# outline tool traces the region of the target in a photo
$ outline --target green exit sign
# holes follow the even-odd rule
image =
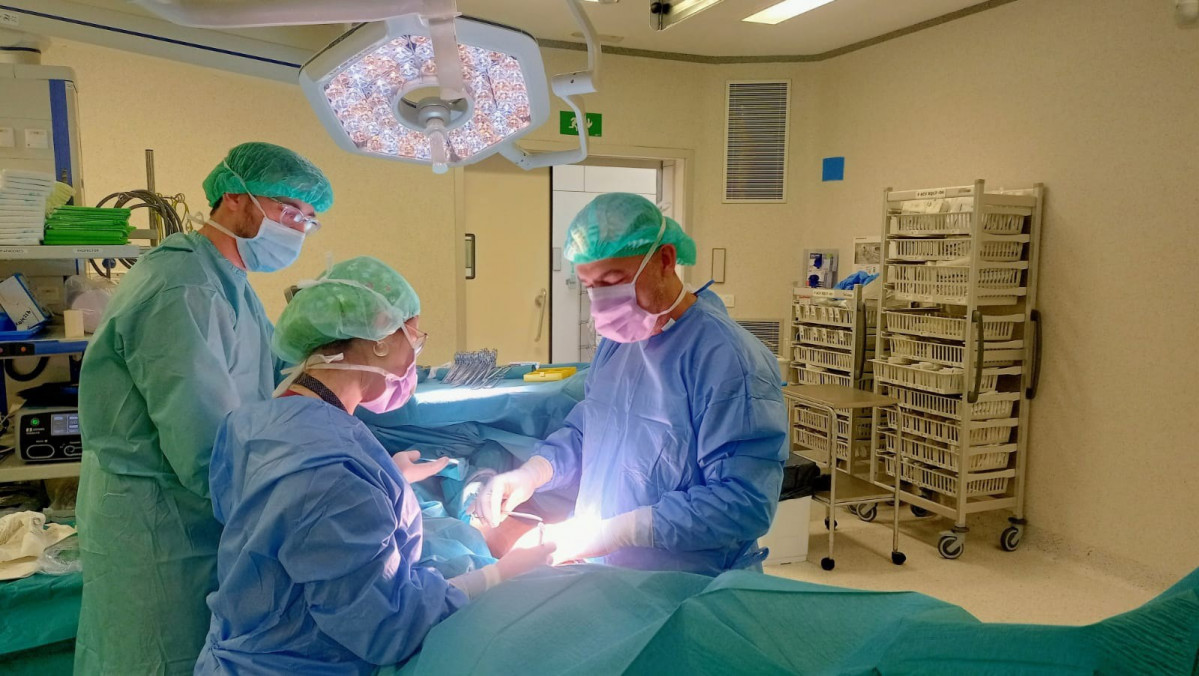
[[[575,113],[571,111],[560,111],[560,133],[563,135],[578,135],[578,127]],[[587,135],[590,137],[602,137],[602,114],[596,113],[586,113],[586,119]]]

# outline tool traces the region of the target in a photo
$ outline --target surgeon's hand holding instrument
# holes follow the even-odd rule
[[[539,456],[534,456],[518,469],[495,476],[481,490],[476,500],[476,511],[491,527],[497,527],[517,507],[532,497],[536,489],[548,482],[553,477],[553,469],[548,460]]]
[[[653,513],[651,507],[642,507],[608,519],[599,519],[577,516],[560,523],[545,525],[544,541],[555,545],[557,549],[554,555],[554,565],[572,561],[601,557],[627,547],[653,547]]]

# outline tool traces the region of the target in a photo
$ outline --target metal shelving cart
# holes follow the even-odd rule
[[[884,473],[900,481],[900,496],[918,516],[933,514],[954,520],[952,529],[942,533],[937,548],[942,557],[955,560],[963,554],[969,514],[1006,509],[1015,513],[1000,539],[1001,548],[1011,552],[1019,546],[1024,529],[1029,403],[1035,395],[1039,368],[1039,314],[1035,311],[1040,233],[1044,190],[1040,184],[1028,190],[990,192],[982,179],[969,186],[903,191],[884,191],[881,281],[886,295],[880,311],[875,361],[875,391],[899,400],[898,408],[876,419],[872,447]]]
[[[815,492],[813,500],[826,506],[825,524],[828,531],[828,554],[821,561],[821,567],[828,572],[835,567],[834,551],[836,527],[835,512],[838,507],[854,508],[859,516],[868,521],[873,520],[880,502],[896,502],[900,488],[898,479],[893,478],[891,486],[884,485],[878,472],[877,450],[867,445],[868,456],[864,460],[868,469],[864,476],[854,472],[858,463],[848,462],[847,444],[838,437],[848,430],[837,413],[845,414],[850,425],[859,420],[868,422],[881,413],[898,414],[898,401],[892,398],[849,387],[837,385],[800,385],[784,387],[784,394],[793,413],[819,417],[824,427],[813,424],[812,436],[803,444],[793,444],[793,452],[810,460],[829,471],[829,489]],[[899,549],[899,508],[893,511],[893,546],[891,557],[893,564],[902,565],[907,558]],[[898,438],[904,440],[902,430]]]
[[[838,385],[870,390],[872,366],[870,362],[874,349],[873,340],[877,323],[877,300],[865,296],[862,286],[849,290],[815,289],[799,288],[793,289],[793,304],[791,382],[806,385]]]
[[[65,262],[81,275],[85,269],[83,263],[89,259],[132,259],[140,256],[144,250],[136,245],[90,246],[0,246],[0,261],[7,263],[18,262],[24,265],[31,261],[52,262]],[[51,325],[34,337],[20,340],[0,340],[0,361],[17,358],[67,356],[71,361],[71,374],[73,381],[78,375],[78,359],[87,348],[88,338],[66,338],[62,324],[52,321]],[[13,443],[6,443],[15,449],[0,460],[0,483],[76,477],[80,474],[81,461],[26,463]],[[6,413],[10,409],[6,379],[0,374],[0,403]]]

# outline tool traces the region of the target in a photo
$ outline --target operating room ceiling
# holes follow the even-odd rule
[[[778,0],[726,0],[664,31],[655,31],[650,27],[649,0],[621,0],[614,4],[584,3],[598,33],[620,38],[619,42],[606,43],[623,48],[711,56],[817,55],[902,29],[976,5],[985,4],[979,0],[839,0],[779,24],[769,25],[746,23],[742,19],[774,4]],[[581,42],[571,35],[577,31],[561,0],[458,0],[459,11],[473,16],[518,27],[543,40]]]
[[[742,19],[774,4],[778,0],[726,0],[662,32],[650,27],[649,0],[621,0],[615,3],[583,3],[599,34],[614,38],[603,43],[620,48],[712,57],[792,56],[819,55],[979,5],[996,4],[993,0],[838,0],[777,25],[745,23]],[[577,28],[562,0],[458,0],[459,10],[465,14],[519,28],[542,40],[581,43]],[[313,26],[303,27],[235,30],[230,32],[315,51],[345,30],[345,26]],[[70,0],[74,2],[136,14],[145,12],[124,0]]]

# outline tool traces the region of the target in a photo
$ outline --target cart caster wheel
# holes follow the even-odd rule
[[[826,518],[824,520],[824,524],[826,528],[826,531],[829,527],[829,520],[830,519]],[[839,527],[839,522],[838,524],[835,520],[833,521],[834,527],[834,528]]]
[[[911,505],[910,509],[912,514],[917,517],[921,518],[929,516],[931,513],[930,511],[921,507],[915,505]]]
[[[938,545],[938,551],[941,556],[946,559],[953,560],[960,558],[964,551],[965,539],[955,534],[945,534],[941,536]]]
[[[1013,525],[1008,527],[1002,532],[1000,540],[1000,545],[1003,550],[1009,552],[1015,551],[1019,546],[1022,539],[1023,531],[1022,527]]]
[[[901,552],[896,551],[891,553],[891,558],[894,565],[903,565],[906,561],[906,555]]]
[[[831,558],[826,557],[821,560],[821,565],[822,569],[826,571],[830,571],[834,569],[835,565],[835,561]]]
[[[855,510],[857,515],[862,521],[871,522],[877,517],[877,504],[871,503],[872,504],[862,505]]]

